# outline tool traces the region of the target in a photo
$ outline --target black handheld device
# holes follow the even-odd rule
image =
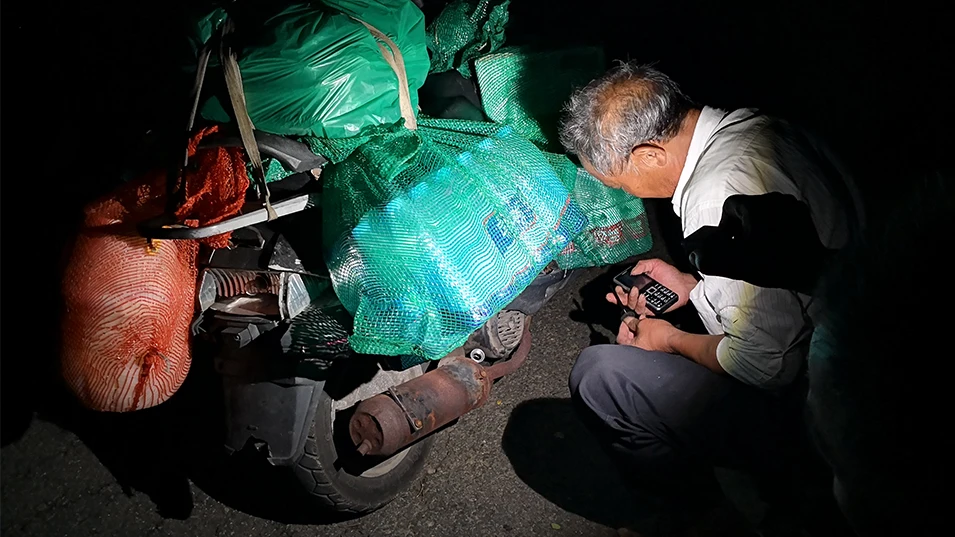
[[[629,267],[614,277],[613,281],[615,285],[621,286],[627,294],[631,289],[635,288],[646,297],[646,304],[648,309],[656,316],[661,315],[678,301],[678,297],[676,293],[645,274],[631,275],[633,267]]]

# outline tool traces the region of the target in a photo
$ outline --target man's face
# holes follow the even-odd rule
[[[610,174],[602,174],[596,171],[586,159],[580,158],[581,163],[585,170],[605,185],[614,189],[621,189],[629,194],[639,198],[670,198],[673,194],[672,185],[676,183],[669,178],[672,172],[669,168],[649,166],[635,158],[631,158],[620,171]]]

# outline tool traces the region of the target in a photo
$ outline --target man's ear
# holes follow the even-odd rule
[[[633,162],[646,168],[662,168],[666,166],[668,159],[667,151],[659,146],[648,144],[642,144],[633,148],[631,152],[631,158]]]

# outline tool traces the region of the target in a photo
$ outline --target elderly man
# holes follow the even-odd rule
[[[810,317],[815,306],[809,295],[795,290],[763,287],[722,276],[683,273],[661,260],[644,260],[635,265],[634,274],[645,273],[679,295],[669,312],[692,303],[709,334],[685,333],[662,319],[653,318],[636,290],[627,295],[619,287],[606,298],[636,311],[638,317],[627,317],[620,325],[616,345],[593,346],[582,352],[570,376],[571,395],[587,420],[637,485],[658,498],[691,512],[707,513],[722,504],[722,493],[713,473],[713,466],[742,467],[767,480],[779,480],[794,470],[801,441],[799,416],[805,391],[806,357],[813,328]],[[719,225],[726,199],[782,193],[806,204],[819,239],[826,249],[843,247],[861,224],[861,209],[847,178],[825,150],[793,126],[750,109],[726,111],[694,104],[669,77],[651,68],[625,62],[574,94],[567,105],[561,140],[591,174],[605,184],[642,198],[670,198],[686,237]]]

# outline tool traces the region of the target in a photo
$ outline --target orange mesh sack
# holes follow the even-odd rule
[[[250,183],[242,149],[217,147],[197,150],[199,142],[205,137],[217,132],[219,126],[213,126],[199,132],[189,143],[188,151],[190,165],[184,172],[184,179],[181,183],[185,189],[183,201],[175,213],[179,220],[202,226],[213,224],[238,213],[243,206]],[[214,248],[223,248],[228,246],[230,233],[199,240]]]
[[[135,233],[136,223],[161,214],[165,206],[165,173],[157,171],[126,184],[85,208],[85,220],[72,250],[62,284],[66,310],[62,329],[61,372],[67,384],[84,405],[99,411],[125,412],[153,407],[169,399],[185,380],[191,363],[190,327],[195,311],[198,241],[148,241]],[[215,149],[194,151],[199,139],[211,131],[202,131],[190,145],[191,160],[197,165],[184,172],[185,199],[176,214],[181,219],[196,224],[212,223],[237,213],[249,184],[240,149]],[[211,246],[228,245],[228,235],[206,239]]]
[[[133,183],[124,185],[112,195],[87,207],[85,221],[73,249],[63,280],[63,290],[66,309],[63,328],[61,367],[64,379],[83,404],[95,410],[122,412],[152,407],[168,399],[184,381],[190,365],[189,328],[193,313],[196,282],[196,260],[198,244],[192,241],[154,241],[151,245],[144,239],[135,235],[135,222],[162,213],[165,184],[161,174],[153,174]]]

